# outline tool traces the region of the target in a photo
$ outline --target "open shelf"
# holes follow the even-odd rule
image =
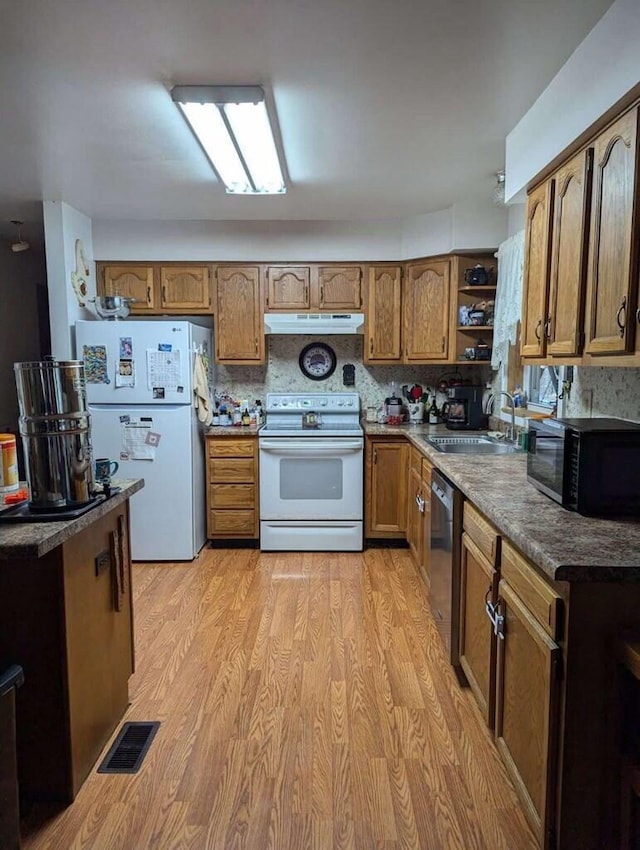
[[[466,293],[479,292],[495,292],[497,288],[497,285],[488,285],[460,286],[458,291]]]
[[[493,331],[494,327],[493,325],[466,325],[462,326],[457,326],[457,330],[464,333],[465,332],[473,333],[477,331]]]

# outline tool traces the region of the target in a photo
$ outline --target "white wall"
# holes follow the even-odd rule
[[[94,258],[102,260],[129,260],[150,259],[154,260],[291,261],[333,260],[340,261],[367,259],[381,260],[398,259],[401,247],[397,225],[384,221],[345,222],[335,221],[97,221],[93,222]]]
[[[343,221],[125,221],[96,220],[92,222],[93,256],[100,260],[159,260],[190,261],[207,260],[236,261],[315,261],[399,260],[448,252],[456,249],[494,247],[504,240],[507,230],[507,212],[488,202],[482,205],[458,204],[448,209],[403,220]]]
[[[507,236],[510,237],[516,234],[525,227],[525,215],[526,205],[522,203],[516,203],[508,206],[508,231]]]
[[[473,248],[497,247],[507,236],[508,213],[505,207],[496,205],[491,201],[482,203],[465,201],[454,204],[452,218],[453,228],[451,246],[452,251]]]
[[[44,286],[46,281],[44,255],[35,249],[15,254],[3,245],[0,254],[0,431],[10,428],[13,432],[18,427],[18,410],[16,388],[13,367],[13,363],[40,359],[40,344],[37,302],[37,286]]]
[[[395,259],[405,259],[442,253],[446,253],[452,243],[453,224],[452,219],[452,208],[404,219],[400,224],[401,230],[401,248]]]
[[[508,136],[506,142],[506,172],[505,195],[508,201],[522,190],[532,178],[616,102],[640,81],[640,0],[617,0],[576,50],[529,110]]]
[[[87,298],[95,296],[96,288],[92,241],[92,222],[87,216],[61,201],[44,201],[43,206],[50,317],[52,354],[59,359],[71,359],[74,355],[74,340],[73,331],[76,320],[94,318],[94,313],[86,307],[81,306],[71,284],[71,273],[77,270],[76,240],[81,239],[89,270],[87,281]]]

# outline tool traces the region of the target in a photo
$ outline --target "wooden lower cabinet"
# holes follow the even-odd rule
[[[501,573],[495,610],[497,621],[497,682],[495,724],[496,743],[523,803],[525,812],[542,848],[554,848],[556,839],[555,807],[558,772],[558,739],[560,698],[562,682],[562,652],[558,643],[562,600],[553,589],[508,541],[502,544]]]
[[[422,490],[421,453],[414,447],[409,448],[409,461],[407,507],[407,517],[406,534],[408,545],[417,566],[421,566],[424,546],[422,517],[424,509],[424,502]]]
[[[368,437],[365,441],[365,537],[374,538],[392,538],[402,539],[406,537],[409,446],[403,435],[396,437]]]
[[[423,457],[421,467],[422,488],[423,508],[421,521],[422,523],[422,538],[423,542],[422,551],[422,555],[419,565],[423,577],[428,585],[430,584],[430,547],[431,525],[431,473],[433,466],[427,459]]]
[[[464,504],[463,517],[463,533],[461,542],[460,611],[459,656],[460,664],[488,726],[493,729],[495,716],[496,638],[486,605],[494,606],[497,600],[499,551],[500,539],[497,529],[468,501]]]
[[[22,799],[72,802],[128,706],[128,681],[134,666],[128,502],[123,502],[41,558],[4,560],[0,572],[0,591],[3,601],[3,626],[0,632],[0,664],[20,663],[26,679],[16,695],[17,757],[20,792]]]
[[[255,436],[243,438],[221,435],[207,437],[207,526],[209,539],[230,539],[257,538],[259,534],[258,442]]]
[[[459,658],[461,666],[488,727],[493,728],[495,715],[496,639],[486,608],[486,602],[494,604],[497,598],[498,574],[494,564],[489,560],[466,531],[461,538],[461,575],[460,596],[461,600],[459,641],[460,649]]]
[[[498,642],[498,678],[496,708],[496,743],[523,803],[525,812],[541,847],[554,847],[554,814],[557,755],[558,700],[560,691],[561,653],[559,646],[549,636],[506,581],[500,580],[497,612],[504,618],[504,635]]]

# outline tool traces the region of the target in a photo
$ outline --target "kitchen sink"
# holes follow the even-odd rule
[[[450,436],[434,436],[423,436],[424,441],[439,451],[446,453],[475,454],[510,454],[520,451],[519,447],[515,444],[498,440],[487,435],[474,435],[464,436],[460,435]]]

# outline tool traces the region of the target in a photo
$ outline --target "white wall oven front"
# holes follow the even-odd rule
[[[343,551],[361,551],[363,540],[363,437],[301,436],[259,438],[260,463],[261,550]]]

